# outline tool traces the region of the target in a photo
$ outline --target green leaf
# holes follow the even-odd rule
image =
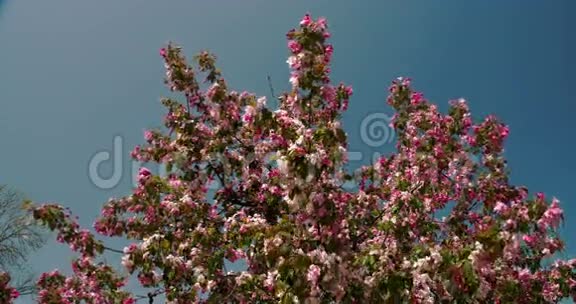
[[[166,251],[170,249],[170,242],[168,240],[164,239],[161,242],[161,249]]]

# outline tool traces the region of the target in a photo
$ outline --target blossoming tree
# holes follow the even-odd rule
[[[231,91],[215,65],[215,57],[205,52],[196,56],[197,70],[188,65],[179,47],[170,45],[160,51],[167,69],[166,82],[171,90],[183,93],[186,103],[165,99],[167,132],[151,131],[145,133],[147,144],[134,150],[134,159],[165,164],[170,172],[167,177],[154,176],[148,169],[140,169],[137,186],[131,196],[106,202],[94,228],[102,236],[126,238],[134,242],[123,250],[123,271],[97,261],[107,247],[90,232],[79,228],[66,209],[54,204],[30,207],[36,218],[58,234],[58,240],[69,244],[78,254],[70,277],[56,271],[43,274],[38,282],[40,303],[133,303],[139,299],[124,289],[129,274],[135,274],[142,287],[154,289],[147,297],[150,302],[160,293],[171,303],[554,303],[576,294],[575,260],[555,261],[552,256],[564,247],[556,231],[563,215],[557,200],[540,194],[529,195],[527,189],[510,185],[502,152],[508,128],[492,116],[475,125],[464,100],[452,101],[448,114],[443,114],[411,87],[409,79],[393,80],[387,101],[396,111],[392,124],[398,136],[397,152],[353,173],[345,171],[347,139],[338,119],[346,109],[353,89],[343,84],[332,85],[329,66],[333,51],[325,19],[314,20],[306,14],[298,28],[287,33],[292,90],[281,95],[279,110],[268,109],[265,98]],[[247,268],[228,272],[225,263],[244,259]],[[9,301],[11,289],[0,276],[4,302]],[[203,89],[196,77],[203,72],[209,87]],[[209,184],[218,182],[221,186],[212,196]],[[357,182],[354,191],[343,186],[347,182]]]

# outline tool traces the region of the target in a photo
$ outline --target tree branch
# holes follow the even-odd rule
[[[111,248],[106,246],[103,246],[104,249],[109,251],[112,252],[123,254],[124,254],[124,251],[116,249]]]
[[[269,87],[271,94],[274,99],[277,99],[276,94],[275,96],[274,90],[271,79],[270,75],[268,75],[267,78]]]

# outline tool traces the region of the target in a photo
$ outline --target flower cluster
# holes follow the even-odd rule
[[[20,296],[20,293],[14,288],[9,286],[9,283],[11,279],[9,274],[1,271],[0,276],[0,303],[12,303],[12,301]]]
[[[138,174],[138,184],[131,195],[107,202],[94,226],[102,236],[128,238],[132,243],[121,252],[124,271],[136,275],[142,287],[156,289],[149,297],[164,293],[168,303],[446,303],[555,303],[564,297],[576,296],[576,260],[548,262],[564,246],[556,231],[564,215],[558,201],[539,193],[531,197],[526,188],[510,185],[502,150],[509,128],[492,115],[475,125],[465,100],[453,100],[446,115],[412,87],[410,79],[400,78],[392,82],[387,102],[396,112],[392,124],[398,136],[397,152],[355,172],[347,172],[347,137],[339,120],[353,92],[349,86],[331,83],[330,65],[334,48],[326,42],[330,36],[326,20],[305,15],[298,28],[287,33],[291,89],[280,96],[279,110],[269,110],[264,97],[230,90],[215,64],[215,57],[205,51],[196,57],[197,69],[188,64],[179,47],[170,45],[160,51],[166,67],[166,85],[187,97],[184,104],[168,98],[162,101],[169,111],[164,120],[167,131],[146,131],[146,145],[135,148],[131,155],[137,160],[165,164],[170,174],[166,177],[156,176],[144,167]],[[34,216],[58,234],[58,238],[80,254],[73,264],[74,275],[67,277],[57,272],[43,274],[38,283],[40,303],[133,303],[137,298],[122,290],[126,277],[106,264],[94,262],[107,247],[87,230],[81,230],[62,207],[53,205],[34,207]],[[244,261],[246,268],[236,272],[226,270],[226,263]],[[359,189],[352,191],[344,190],[343,183],[356,180]],[[214,181],[221,185],[214,195],[207,190]],[[199,74],[205,74],[206,89],[202,89]],[[2,286],[1,291],[10,295],[10,290]]]

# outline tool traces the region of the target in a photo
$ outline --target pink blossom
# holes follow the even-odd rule
[[[508,209],[508,207],[503,203],[499,201],[500,202],[497,202],[494,208],[494,211],[499,214],[501,214],[505,213]]]
[[[301,26],[309,26],[312,22],[312,20],[309,14],[305,14],[300,23]]]
[[[151,142],[153,139],[153,133],[151,131],[147,130],[144,133],[145,140],[149,142]]]
[[[320,272],[321,270],[319,266],[313,264],[309,266],[307,274],[307,279],[312,285],[316,285],[320,276]]]
[[[288,42],[288,46],[291,51],[294,54],[298,54],[302,49],[302,47],[297,41],[291,40]]]

